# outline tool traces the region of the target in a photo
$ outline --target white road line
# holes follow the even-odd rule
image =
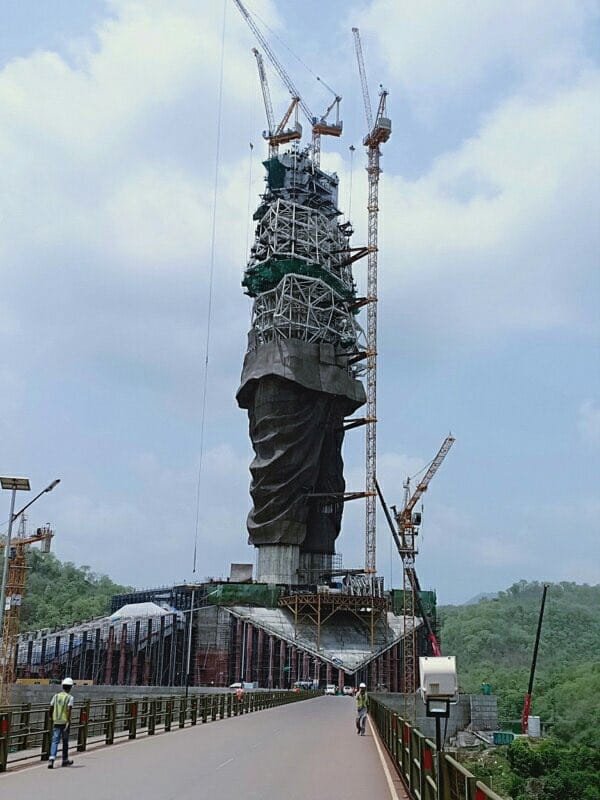
[[[219,765],[217,766],[217,770],[230,763],[234,760],[233,756],[232,758],[230,758]]]
[[[384,754],[379,743],[379,738],[369,717],[368,720],[369,724],[381,762],[384,772],[392,800],[400,800],[400,799],[397,793],[385,759]]]

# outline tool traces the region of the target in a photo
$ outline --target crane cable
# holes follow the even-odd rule
[[[196,574],[202,478],[204,457],[205,429],[209,359],[211,336],[214,272],[216,231],[217,206],[219,183],[219,175],[221,140],[223,88],[226,18],[227,0],[223,0],[220,66],[217,108],[217,124],[213,194],[210,255],[209,266],[209,277],[205,347],[204,372],[203,381],[198,471],[197,476],[195,529],[193,555],[193,573]]]
[[[292,49],[268,24],[263,18],[246,3],[246,7],[253,17],[259,20],[262,24],[290,55],[300,63],[315,80],[323,85],[332,95],[337,96],[337,94],[325,81],[325,80],[315,73],[305,61],[296,53]]]

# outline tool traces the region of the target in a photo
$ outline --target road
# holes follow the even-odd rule
[[[0,776],[0,796],[17,800],[40,798],[48,800],[142,800],[277,800],[394,800],[370,727],[365,737],[356,736],[354,725],[354,704],[351,697],[319,697],[319,698],[138,740],[100,748],[83,754],[73,753],[74,767],[48,770],[45,763]]]

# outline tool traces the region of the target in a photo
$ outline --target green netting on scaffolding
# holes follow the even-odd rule
[[[278,158],[274,157],[263,162],[265,168],[267,173],[267,181],[269,189],[274,190],[283,188],[285,181],[286,168]]]
[[[277,607],[278,601],[282,593],[282,588],[264,583],[248,584],[227,583],[219,585],[216,589],[208,593],[207,600],[212,604],[225,606],[234,605],[249,605],[273,608]]]
[[[355,289],[349,289],[337,278],[318,264],[292,258],[290,259],[270,259],[255,266],[250,267],[245,271],[242,285],[250,297],[254,297],[276,287],[284,276],[289,273],[320,279],[329,286],[344,299],[352,301],[355,297]]]
[[[430,619],[435,619],[437,600],[435,591],[420,591],[420,598],[426,613]],[[394,614],[402,616],[404,607],[404,591],[400,589],[395,589],[391,591],[392,606],[392,610]],[[418,606],[415,610],[415,614],[419,614]]]

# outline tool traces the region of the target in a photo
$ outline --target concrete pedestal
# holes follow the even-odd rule
[[[300,549],[298,545],[258,545],[257,574],[257,582],[296,584],[298,580],[297,570],[299,565]]]

